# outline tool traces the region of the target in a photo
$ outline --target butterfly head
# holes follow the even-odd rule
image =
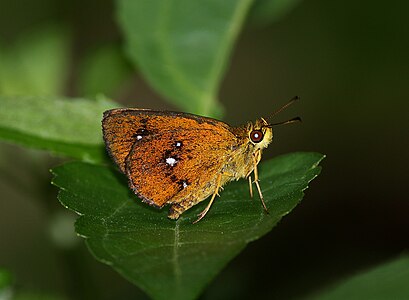
[[[269,126],[268,122],[264,119],[262,118],[257,120],[253,123],[249,123],[248,128],[248,135],[249,143],[253,144],[256,150],[257,149],[263,149],[267,147],[271,142],[273,138],[273,133],[272,126]]]
[[[282,122],[272,124],[267,122],[264,118],[260,118],[253,123],[249,123],[247,129],[248,133],[249,143],[253,144],[255,150],[259,149],[263,149],[267,147],[271,142],[273,138],[273,127],[279,125],[289,124],[299,122],[302,120],[298,117]],[[299,99],[299,97],[294,97],[286,104],[274,112],[271,117],[273,117],[288,107]]]

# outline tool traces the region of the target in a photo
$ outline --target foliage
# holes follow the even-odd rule
[[[0,45],[0,96],[8,95],[45,96],[53,95],[54,96],[63,94],[69,60],[69,55],[70,36],[66,29],[56,26],[47,26],[31,30],[23,35],[11,45]]]
[[[195,206],[177,221],[167,220],[165,210],[155,210],[139,202],[128,188],[124,177],[108,165],[103,147],[100,124],[103,111],[120,105],[101,96],[96,99],[62,97],[69,73],[71,38],[67,30],[54,26],[37,31],[32,31],[14,44],[0,47],[0,139],[26,147],[42,149],[54,154],[76,160],[53,169],[53,183],[60,188],[59,199],[63,205],[81,215],[76,224],[76,232],[84,237],[89,248],[96,258],[112,267],[155,299],[191,299],[197,297],[205,287],[247,244],[260,238],[267,233],[300,202],[309,183],[320,173],[319,163],[324,156],[317,153],[300,152],[278,157],[260,165],[261,183],[270,215],[265,214],[257,198],[249,200],[247,181],[230,183],[204,220],[192,226],[192,222],[205,203]],[[207,0],[198,2],[183,0],[178,2],[154,0],[148,1],[118,0],[117,16],[126,44],[126,52],[134,66],[156,91],[181,110],[203,115],[222,116],[223,109],[217,95],[235,43],[250,10],[252,19],[275,20],[291,8],[296,1],[288,1],[288,5],[281,1],[257,1],[255,6],[251,0],[229,1]],[[129,77],[131,70],[118,45],[98,48],[84,60],[77,84],[82,95],[114,94]]]
[[[0,138],[7,141],[17,143],[29,147],[33,147],[47,150],[53,153],[88,161],[102,161],[105,157],[104,153],[100,123],[102,112],[117,105],[117,104],[102,98],[95,101],[84,99],[65,99],[52,97],[6,96],[0,97],[0,101],[2,108],[0,111]]]
[[[311,298],[311,299],[324,300],[360,299],[370,299],[374,300],[393,299],[406,299],[409,294],[409,288],[408,284],[409,280],[409,257],[406,253],[405,255],[366,271],[352,276],[333,286]]]
[[[52,170],[55,176],[53,183],[60,188],[59,199],[63,205],[81,215],[76,224],[76,231],[85,238],[92,253],[101,261],[110,265],[129,280],[139,286],[154,299],[192,299],[197,297],[207,283],[234,257],[243,250],[246,244],[259,238],[268,232],[299,203],[309,182],[319,174],[320,170],[318,164],[324,156],[314,153],[296,153],[278,157],[263,164],[260,171],[264,188],[265,201],[270,210],[270,214],[265,213],[259,200],[251,200],[248,191],[247,181],[236,182],[229,185],[204,219],[196,224],[192,224],[198,214],[203,208],[203,203],[186,212],[177,222],[166,218],[167,212],[153,209],[142,203],[129,192],[125,178],[110,168],[82,163],[69,163]]]

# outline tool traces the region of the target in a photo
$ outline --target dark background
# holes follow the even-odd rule
[[[230,67],[221,87],[220,98],[226,109],[225,120],[234,125],[266,115],[297,94],[303,100],[277,117],[277,121],[299,115],[303,120],[303,124],[277,128],[272,146],[265,152],[264,159],[292,151],[316,151],[326,154],[322,174],[312,182],[302,203],[269,234],[246,248],[210,285],[202,299],[218,299],[260,297],[285,299],[305,296],[351,275],[396,257],[409,248],[409,200],[407,189],[409,165],[408,115],[409,111],[409,3],[404,1],[337,1],[313,0],[301,2],[283,19],[263,27],[248,24],[244,29],[235,48]],[[14,275],[17,288],[22,291],[32,291],[78,299],[125,299],[144,297],[142,293],[108,267],[94,260],[80,239],[57,242],[51,229],[59,226],[71,236],[73,217],[56,200],[57,189],[51,186],[48,169],[61,161],[41,152],[0,144],[0,265],[8,268]],[[64,94],[68,96],[78,96],[78,63],[88,50],[105,43],[121,43],[121,36],[113,18],[114,4],[110,1],[1,0],[0,5],[0,45],[7,45],[32,27],[50,23],[68,25],[74,39],[71,51],[72,61]],[[174,110],[154,92],[137,74],[112,97],[126,105]]]

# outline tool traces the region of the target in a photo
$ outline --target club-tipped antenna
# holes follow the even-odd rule
[[[298,96],[294,96],[296,97],[293,97],[290,101],[274,112],[273,113],[271,116],[272,119],[273,117],[281,112],[290,106],[295,102],[299,100],[301,98]]]
[[[296,117],[285,121],[272,124],[269,124],[268,127],[271,127],[281,125],[285,125],[295,123],[302,122],[302,121],[300,117]]]

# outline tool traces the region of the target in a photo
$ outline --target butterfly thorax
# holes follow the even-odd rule
[[[237,136],[236,144],[232,146],[232,150],[227,165],[222,169],[227,175],[232,177],[228,181],[235,179],[237,180],[241,178],[246,177],[253,171],[256,164],[260,161],[262,152],[263,149],[268,147],[272,140],[273,134],[271,127],[266,127],[267,123],[264,119],[260,119],[246,125],[232,128],[232,132]]]

